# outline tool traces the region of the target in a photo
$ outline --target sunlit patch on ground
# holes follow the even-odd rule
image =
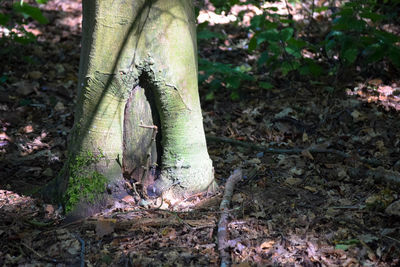
[[[400,83],[398,82],[393,83],[390,85],[385,85],[381,79],[373,79],[368,81],[364,84],[360,84],[352,90],[348,89],[347,92],[348,95],[356,95],[360,97],[360,99],[369,103],[376,103],[383,106],[386,110],[390,110],[392,108],[398,111],[400,110]]]

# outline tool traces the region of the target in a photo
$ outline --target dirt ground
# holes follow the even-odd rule
[[[321,80],[317,83],[286,78],[277,78],[271,91],[258,88],[251,83],[243,85],[241,98],[238,102],[231,99],[227,90],[216,91],[213,100],[206,100],[208,89],[205,85],[200,87],[206,135],[238,141],[234,143],[208,138],[209,152],[214,164],[216,178],[220,186],[216,193],[194,195],[166,210],[156,208],[146,209],[136,203],[134,197],[126,197],[114,208],[86,219],[66,224],[60,207],[29,196],[54,177],[61,168],[65,159],[68,134],[72,126],[80,51],[81,17],[81,1],[55,0],[45,5],[43,13],[51,22],[46,25],[29,24],[26,28],[39,37],[36,44],[13,47],[8,54],[1,57],[1,75],[7,78],[0,85],[0,266],[215,266],[220,264],[220,256],[217,245],[218,222],[221,214],[219,208],[226,180],[235,169],[241,168],[244,173],[243,180],[235,187],[229,216],[227,249],[234,266],[400,266],[400,159],[400,120],[398,110],[400,83],[399,76],[390,79],[372,76],[366,79],[354,73],[335,86],[346,88],[340,93],[330,91],[332,85]],[[225,24],[216,24],[214,30],[223,30],[231,37],[227,43],[222,40],[199,44],[199,54],[206,58],[237,65],[254,63],[254,59],[247,57],[246,50],[234,46],[246,38],[246,33]]]

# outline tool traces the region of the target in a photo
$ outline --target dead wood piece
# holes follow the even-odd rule
[[[83,267],[85,266],[85,244],[84,240],[79,236],[80,235],[74,234],[75,238],[77,238],[81,245],[80,260],[80,266]]]
[[[355,168],[351,168],[347,171],[351,177],[371,177],[377,182],[385,182],[391,184],[395,186],[400,186],[400,173],[396,171],[387,170],[382,167],[378,167],[378,168],[366,170],[367,169]]]
[[[312,147],[306,148],[295,148],[289,149],[271,148],[261,145],[254,144],[224,137],[220,137],[212,136],[207,135],[206,138],[208,142],[221,142],[228,143],[234,145],[252,149],[257,151],[261,151],[265,153],[286,154],[300,154],[304,151],[308,151],[312,153],[329,153],[334,154],[343,158],[349,158],[353,157],[349,154],[338,150],[333,149],[317,148]],[[369,165],[378,166],[382,164],[379,160],[375,159],[368,159],[359,157],[357,160],[364,163]]]
[[[218,231],[217,235],[218,239],[218,249],[220,254],[221,260],[221,267],[229,266],[231,261],[229,252],[227,251],[228,245],[228,235],[227,228],[228,224],[229,208],[234,189],[236,183],[242,179],[242,171],[240,169],[233,171],[233,173],[228,179],[226,183],[223,198],[220,205],[221,216],[218,225]]]

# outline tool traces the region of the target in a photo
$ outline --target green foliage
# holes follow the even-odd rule
[[[378,1],[366,1],[356,0],[344,4],[338,12],[332,15],[332,29],[327,35],[324,42],[325,53],[331,58],[337,54],[341,63],[347,66],[357,63],[362,64],[369,64],[388,59],[397,67],[400,68],[398,56],[400,52],[398,44],[400,40],[398,36],[380,29],[380,24],[386,17],[376,12],[378,5]]]
[[[304,58],[302,54],[303,49],[309,49],[313,46],[304,40],[295,36],[295,32],[294,21],[283,16],[272,13],[276,9],[268,9],[261,15],[253,16],[249,30],[253,35],[249,42],[248,50],[252,53],[257,53],[260,55],[258,59],[258,67],[266,66],[272,72],[279,72],[283,77],[294,71],[299,73],[304,76],[317,76],[321,74],[322,68],[318,63],[308,58]]]
[[[345,251],[352,247],[356,246],[360,244],[360,240],[356,239],[350,239],[348,240],[338,241],[336,245],[335,244],[335,249],[341,250],[345,250]]]
[[[31,33],[25,30],[24,26],[32,19],[42,24],[47,24],[48,20],[42,13],[39,8],[33,6],[28,4],[23,1],[18,1],[13,4],[11,12],[5,13],[0,13],[0,25],[8,30],[0,37],[0,42],[10,41],[22,44],[27,44],[32,42],[36,40],[35,36]],[[45,4],[48,0],[35,0],[39,4]],[[3,53],[7,53],[9,51],[3,51]]]
[[[97,195],[105,191],[107,180],[107,178],[98,172],[94,170],[92,170],[90,166],[100,161],[105,156],[101,153],[95,155],[91,152],[87,152],[86,155],[80,155],[76,156],[74,160],[69,164],[70,175],[68,183],[68,187],[64,197],[65,210],[67,213],[73,210],[76,205],[81,201],[86,201],[90,203],[95,203]]]
[[[357,0],[345,2],[341,7],[333,9],[329,20],[324,21],[329,30],[325,32],[311,33],[303,26],[286,15],[279,15],[274,7],[262,8],[265,1],[211,0],[212,4],[216,7],[216,12],[229,12],[233,5],[252,4],[263,10],[262,14],[253,17],[248,28],[248,52],[257,58],[257,63],[250,68],[241,69],[241,66],[234,66],[217,62],[210,62],[203,59],[199,60],[200,82],[207,81],[210,91],[206,98],[211,100],[216,89],[222,86],[231,89],[231,98],[238,98],[239,89],[244,82],[257,82],[259,87],[267,90],[273,88],[272,84],[264,81],[258,81],[250,74],[266,71],[271,75],[298,77],[314,80],[321,76],[335,76],[350,69],[355,69],[358,65],[362,69],[377,63],[384,62],[388,63],[400,70],[400,38],[381,26],[385,23],[398,24],[398,17],[396,11],[400,6],[400,1]],[[199,26],[198,38],[201,42],[208,41],[217,42],[224,39],[223,35],[210,30],[205,23]],[[313,9],[317,13],[327,11],[329,7],[324,6]],[[317,20],[310,23],[318,24]],[[239,13],[239,17],[244,15]]]
[[[203,82],[211,78],[210,85],[211,90],[206,97],[207,101],[213,99],[214,91],[220,87],[222,82],[225,86],[225,87],[231,90],[231,97],[234,101],[239,99],[239,89],[241,85],[244,81],[254,81],[254,77],[247,73],[251,70],[250,66],[245,65],[234,67],[229,64],[225,64],[217,62],[212,62],[205,59],[199,58],[199,68],[201,72],[199,79],[200,82]]]

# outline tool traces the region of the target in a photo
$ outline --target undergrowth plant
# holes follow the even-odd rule
[[[362,70],[377,64],[383,64],[388,68],[400,69],[400,37],[392,32],[390,25],[395,26],[399,19],[395,10],[400,8],[400,1],[359,0],[343,1],[342,6],[324,6],[316,7],[312,10],[311,19],[308,25],[303,25],[299,22],[292,19],[292,15],[281,15],[277,13],[277,8],[263,6],[266,1],[210,0],[216,8],[216,13],[229,12],[233,5],[242,5],[253,4],[264,12],[251,18],[250,26],[246,29],[248,34],[247,49],[248,54],[257,57],[257,64],[251,66],[244,64],[236,66],[219,62],[212,62],[199,58],[200,82],[204,83],[209,90],[206,99],[212,99],[216,89],[223,87],[231,90],[231,99],[239,99],[241,85],[245,82],[252,82],[261,88],[269,89],[274,86],[264,79],[257,79],[251,74],[264,72],[269,77],[284,77],[290,74],[291,78],[296,77],[317,80],[322,76],[326,77],[335,76],[348,70],[358,67]],[[199,25],[198,37],[199,42],[223,40],[225,36],[204,25]],[[326,12],[329,8],[330,13],[329,18],[324,22],[329,30],[315,33],[310,37],[309,26],[320,23],[314,19],[314,14]],[[283,1],[287,6],[287,2]]]
[[[0,44],[9,41],[25,45],[33,42],[37,39],[32,33],[26,30],[24,26],[28,24],[32,19],[42,24],[47,24],[48,20],[42,13],[39,8],[26,3],[22,0],[23,1],[13,1],[12,9],[7,11],[3,9],[0,13],[0,26],[2,29],[0,37]],[[0,52],[3,54],[7,54],[12,47],[8,47],[8,49],[2,45]],[[49,0],[36,0],[36,4],[45,4]]]

